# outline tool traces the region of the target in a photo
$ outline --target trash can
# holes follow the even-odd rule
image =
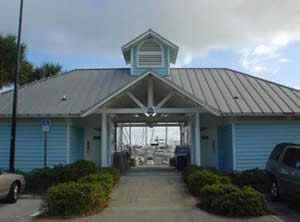
[[[175,151],[176,164],[176,168],[178,171],[182,171],[187,165],[188,159],[188,146],[176,146]]]

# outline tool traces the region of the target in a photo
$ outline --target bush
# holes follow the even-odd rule
[[[202,171],[205,170],[203,171],[208,171],[218,176],[223,176],[221,177],[225,176],[224,173],[214,168],[207,168],[194,165],[191,165],[187,167],[183,170],[182,174],[183,180],[186,184],[187,182],[187,178],[192,174],[196,172]]]
[[[246,186],[250,186],[256,190],[263,193],[268,192],[270,187],[271,187],[271,178],[268,173],[264,170],[258,169],[250,169],[252,170],[248,170],[240,172],[235,172],[231,174],[232,182],[237,185],[241,187]]]
[[[98,171],[96,172],[101,173],[108,173],[112,175],[113,179],[114,185],[118,183],[120,179],[121,174],[119,169],[112,167],[107,167],[103,168],[98,169]]]
[[[191,165],[187,167],[182,171],[182,177],[184,182],[187,183],[187,180],[190,175],[202,169],[201,168],[201,167],[195,165]]]
[[[50,187],[47,196],[46,203],[48,207],[48,214],[52,216],[66,216],[87,215],[106,206],[109,196],[103,187],[95,183],[83,183],[69,182]]]
[[[113,175],[107,172],[101,172],[103,173],[99,173],[88,175],[90,176],[83,177],[77,182],[82,183],[94,183],[99,185],[105,189],[106,193],[111,193],[114,183]]]
[[[219,215],[228,216],[235,216],[233,217],[242,216],[260,216],[266,213],[266,205],[264,196],[250,187],[246,187],[240,188],[234,185],[230,184],[214,184],[212,185],[208,185],[202,188],[200,196],[201,206],[210,211],[215,213]]]
[[[196,196],[199,196],[200,194],[201,189],[206,185],[211,185],[217,183],[230,183],[230,179],[229,178],[217,175],[212,172],[208,170],[197,170],[199,171],[195,171],[189,175],[188,176],[186,179],[187,183],[187,185],[191,193]]]
[[[236,186],[231,184],[222,184],[218,183],[218,184],[207,185],[205,186],[201,189],[199,198],[201,202],[201,206],[202,205],[206,208],[210,209],[212,201],[218,197],[232,192],[238,191],[240,189]]]
[[[35,169],[30,172],[23,172],[20,174],[24,175],[26,182],[26,188],[25,192],[32,193],[44,193],[50,186],[65,182],[76,181],[80,178],[97,172],[96,164],[90,161],[84,160],[80,160],[71,164],[63,166],[64,165],[58,165],[51,168],[39,169]]]
[[[68,173],[67,181],[76,181],[80,178],[97,172],[97,167],[95,163],[91,161],[84,160],[80,160],[65,166],[66,170],[65,168],[66,173]]]

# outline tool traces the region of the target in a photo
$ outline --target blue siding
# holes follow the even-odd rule
[[[235,139],[236,161],[236,170],[242,170],[259,167],[260,168],[265,168],[265,163],[270,153],[275,145],[283,142],[300,143],[300,122],[292,120],[292,121],[279,121],[247,121],[239,122],[235,123]]]
[[[83,158],[84,152],[84,130],[81,128],[71,128],[70,141],[70,154],[69,159],[70,163],[74,162],[78,160],[82,160],[84,157]]]
[[[31,122],[24,122],[17,124],[16,154],[15,163],[17,169],[26,170],[30,170],[34,168],[39,168],[43,167],[44,149],[44,135],[41,131],[41,126],[39,120],[34,120]],[[65,127],[63,122],[53,122],[49,133],[48,134],[48,158],[47,160],[48,166],[51,166],[65,163],[66,133]],[[9,144],[10,126],[8,122],[0,122],[0,168],[8,169],[9,161]]]
[[[219,169],[226,171],[232,171],[233,169],[233,150],[232,129],[232,125],[230,124],[218,128],[218,145],[219,165]]]
[[[132,56],[133,60],[131,62],[131,71],[132,75],[140,75],[148,71],[152,71],[162,76],[169,75],[169,51],[168,47],[164,46],[163,47],[163,60],[164,58],[163,64],[164,62],[163,67],[155,68],[138,68],[137,65],[137,46],[136,46],[132,48]]]

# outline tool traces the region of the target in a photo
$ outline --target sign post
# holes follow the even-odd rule
[[[46,119],[41,121],[43,122],[41,123],[42,127],[42,131],[44,134],[44,168],[48,167],[47,166],[47,141],[48,131],[49,133],[51,123],[50,120]]]

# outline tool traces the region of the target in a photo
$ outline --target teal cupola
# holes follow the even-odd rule
[[[131,75],[140,75],[148,71],[152,71],[162,76],[169,75],[170,71],[170,63],[175,64],[179,48],[179,47],[174,44],[163,37],[157,33],[150,29],[137,37],[123,46],[122,49],[123,55],[127,65],[128,63],[131,68]]]

